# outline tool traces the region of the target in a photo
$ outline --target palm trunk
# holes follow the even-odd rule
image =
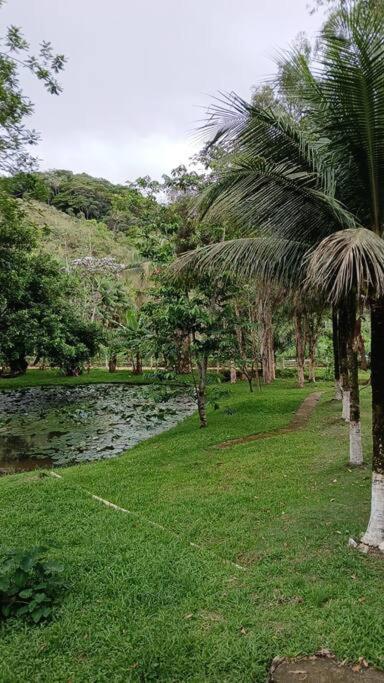
[[[371,512],[367,530],[362,539],[363,543],[384,549],[384,352],[384,298],[372,303],[371,309],[371,372],[372,394],[372,413],[373,423],[372,427],[373,443],[372,482]]]
[[[269,384],[275,379],[274,354],[273,325],[272,320],[272,308],[270,302],[265,297],[260,301],[259,316],[261,328],[261,354],[263,378],[264,383]]]
[[[358,345],[358,349],[360,357],[360,365],[362,370],[366,371],[368,370],[368,366],[365,348],[365,344],[363,336],[360,331],[357,339]]]
[[[296,358],[298,378],[298,384],[300,388],[304,388],[305,374],[304,376],[305,353],[305,342],[303,330],[303,326],[302,315],[296,310],[294,315],[295,321],[296,350]]]
[[[316,381],[316,340],[311,339],[309,343],[309,360],[308,377],[309,381],[315,383]]]
[[[352,300],[349,306],[349,312],[348,349],[348,372],[350,380],[349,429],[350,439],[349,462],[350,466],[361,466],[363,463],[363,455],[361,435],[360,408],[360,402],[358,376],[358,362],[356,332],[356,302]]]
[[[333,344],[334,366],[335,395],[335,400],[342,400],[343,396],[340,375],[340,362],[339,339],[339,330],[338,311],[334,307],[332,314],[332,330]]]
[[[208,362],[208,357],[205,355],[202,359],[197,362],[198,369],[199,375],[199,380],[197,388],[197,401],[198,411],[200,423],[200,428],[203,428],[207,427],[206,407],[205,402],[206,377]]]
[[[348,353],[347,344],[349,324],[348,319],[348,311],[344,305],[340,308],[339,317],[339,342],[340,364],[340,370],[342,390],[342,419],[349,422],[350,410],[350,383],[348,369]]]

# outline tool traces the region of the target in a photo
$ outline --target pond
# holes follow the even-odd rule
[[[194,398],[185,390],[159,386],[132,386],[121,384],[92,384],[94,385],[38,387],[0,392],[0,474],[51,466],[60,466],[115,457],[138,443],[175,425],[195,410]]]

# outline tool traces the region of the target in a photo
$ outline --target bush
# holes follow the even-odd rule
[[[283,368],[285,369],[280,368],[276,368],[276,378],[283,379],[287,379],[296,378],[297,374],[297,369],[294,367],[290,368]]]
[[[38,546],[26,550],[12,550],[7,552],[0,562],[0,614],[1,618],[16,617],[26,618],[36,624],[52,617],[54,605],[59,591],[63,586],[61,575],[63,568],[60,564],[47,558],[47,548]]]

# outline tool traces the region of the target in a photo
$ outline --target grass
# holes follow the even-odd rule
[[[39,628],[12,621],[3,623],[0,642],[1,681],[81,682],[172,681],[263,682],[273,656],[312,653],[322,647],[331,649],[340,660],[366,657],[370,663],[384,669],[384,617],[380,597],[384,576],[384,564],[380,557],[362,555],[347,548],[348,536],[358,536],[366,525],[369,511],[370,469],[347,469],[348,428],[339,420],[340,405],[330,400],[331,390],[323,383],[324,396],[307,425],[299,431],[220,450],[213,447],[221,441],[248,434],[273,430],[287,424],[301,401],[314,389],[297,390],[291,381],[281,380],[250,396],[244,383],[233,386],[218,411],[209,410],[209,429],[199,431],[195,415],[174,429],[137,446],[119,459],[63,469],[63,481],[33,474],[4,477],[0,482],[2,545],[26,547],[53,538],[59,545],[54,554],[65,562],[68,587],[54,621]],[[86,489],[136,513],[131,515],[109,509],[89,498]],[[369,389],[362,391],[365,447],[369,455]],[[148,519],[166,526],[166,531],[148,524]],[[240,563],[246,570],[237,569],[226,561]]]
[[[38,386],[67,385],[89,384],[100,383],[119,383],[142,384],[147,384],[154,381],[153,373],[148,372],[141,375],[134,375],[131,371],[125,370],[118,371],[114,373],[110,373],[105,369],[100,368],[98,369],[92,369],[90,373],[85,373],[79,376],[69,377],[62,374],[59,370],[55,369],[42,370],[38,369],[29,369],[26,374],[11,378],[0,378],[0,389],[17,389]]]
[[[35,369],[28,369],[26,373],[12,378],[0,376],[0,390],[17,389],[38,386],[67,385],[92,384],[105,383],[148,384],[162,384],[183,385],[193,383],[191,374],[175,375],[174,379],[168,380],[160,380],[155,371],[151,370],[145,371],[140,375],[135,375],[132,371],[125,369],[119,370],[114,373],[109,373],[108,369],[100,368],[92,368],[89,373],[85,372],[81,375],[77,376],[65,376],[59,369],[49,369],[45,370]],[[216,372],[209,372],[208,377],[212,384],[216,384],[218,377]]]

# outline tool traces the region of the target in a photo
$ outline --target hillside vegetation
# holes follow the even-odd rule
[[[40,229],[41,233],[39,244],[45,251],[61,261],[66,261],[86,256],[101,257],[111,256],[120,262],[128,265],[138,261],[138,253],[125,234],[112,232],[105,224],[94,220],[88,220],[69,215],[47,204],[34,200],[23,200],[23,207],[34,225]]]

